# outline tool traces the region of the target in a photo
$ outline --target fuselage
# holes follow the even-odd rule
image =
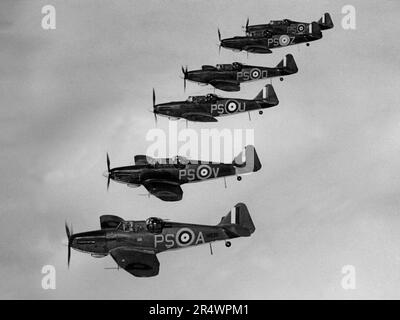
[[[322,38],[322,33],[320,32],[318,33],[306,34],[278,34],[263,36],[238,36],[230,38],[222,39],[221,44],[222,47],[236,51],[247,51],[259,53],[266,53],[273,49],[284,47],[301,43],[311,42]]]
[[[150,252],[159,253],[168,250],[172,250],[184,248],[190,246],[203,244],[208,242],[234,238],[231,233],[229,236],[223,227],[172,222],[165,222],[165,224],[159,232],[149,232],[147,228],[146,221],[124,221],[117,229],[104,229],[74,234],[70,238],[70,244],[73,249],[99,257],[108,255],[111,250],[121,247],[136,248]]]
[[[252,100],[228,98],[218,98],[207,101],[205,98],[195,102],[183,101],[170,102],[156,105],[154,111],[156,113],[167,117],[180,118],[187,118],[187,115],[200,113],[209,115],[211,117],[217,117],[231,115],[237,113],[269,108],[278,105],[277,101],[272,103],[262,100]]]
[[[236,173],[235,168],[232,164],[214,163],[209,162],[207,163],[201,162],[203,163],[191,163],[185,164],[177,163],[173,164],[165,163],[159,163],[144,165],[136,165],[120,167],[111,169],[109,174],[111,179],[117,182],[128,184],[133,186],[143,184],[143,182],[151,180],[163,180],[174,181],[180,184],[198,182],[206,179],[210,179],[232,175]]]
[[[283,68],[272,67],[256,66],[244,65],[240,67],[240,69],[225,70],[223,69],[219,70],[218,71],[216,67],[215,70],[196,70],[188,71],[186,75],[186,79],[191,81],[209,84],[213,84],[213,82],[225,82],[240,83],[275,77],[281,76],[285,76],[291,74],[287,69]],[[233,38],[232,45],[227,46],[233,49],[236,45],[238,49],[242,48],[236,40],[237,39]]]

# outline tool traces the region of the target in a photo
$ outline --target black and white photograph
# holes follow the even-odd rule
[[[0,2],[0,100],[1,149],[0,300],[137,300],[150,302],[145,314],[152,315],[219,315],[249,314],[250,300],[396,300],[400,298],[400,84],[399,1],[345,0],[267,0],[4,0]],[[197,301],[190,311],[150,303],[160,301]],[[198,307],[205,299],[216,303]]]

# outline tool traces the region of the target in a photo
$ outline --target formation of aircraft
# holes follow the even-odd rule
[[[273,107],[278,105],[279,101],[272,85],[267,84],[258,94],[254,99],[246,99],[219,97],[217,94],[210,94],[199,96],[190,96],[186,101],[177,101],[159,104],[155,104],[155,93],[153,89],[153,110],[155,117],[156,122],[157,120],[157,115],[168,117],[170,119],[185,119],[189,121],[206,122],[218,122],[217,117],[226,116],[258,110],[260,114],[263,114],[262,109]]]
[[[238,62],[234,62],[230,64],[218,64],[215,66],[207,65],[203,65],[201,69],[188,71],[187,67],[182,69],[184,77],[184,89],[186,89],[186,80],[211,85],[216,88],[225,91],[239,91],[241,83],[276,77],[280,77],[282,81],[284,76],[290,75],[299,72],[295,61],[292,55],[288,53],[279,63],[276,67],[255,66],[243,64]]]
[[[177,201],[181,200],[183,196],[183,192],[180,186],[186,183],[191,183],[230,176],[237,176],[238,182],[242,179],[241,175],[257,171],[261,169],[261,164],[254,146],[247,146],[244,151],[235,157],[231,163],[219,163],[190,160],[180,156],[170,159],[157,159],[144,155],[136,155],[134,158],[135,164],[130,166],[110,168],[110,160],[107,153],[107,172],[103,173],[107,180],[107,189],[109,188],[110,180],[121,183],[126,184],[130,187],[136,188],[142,185],[146,188],[149,193],[164,201]]]
[[[158,275],[160,263],[156,255],[167,250],[174,250],[209,243],[212,254],[211,243],[217,241],[225,241],[226,248],[231,246],[229,239],[241,237],[248,237],[256,230],[248,210],[245,204],[239,203],[216,225],[204,225],[175,222],[155,217],[151,217],[144,221],[126,221],[120,217],[111,215],[104,215],[100,217],[101,230],[73,234],[71,228],[65,225],[68,242],[68,267],[71,259],[71,248],[81,252],[88,253],[95,257],[99,258],[111,255],[118,266],[136,277],[150,277]]]
[[[221,34],[218,29],[218,35],[221,47],[235,51],[245,51],[253,53],[272,53],[272,49],[303,43],[306,43],[309,47],[309,43],[322,38],[322,30],[332,29],[334,25],[329,13],[325,13],[321,19],[310,23],[293,21],[288,19],[271,21],[267,24],[249,25],[249,20],[247,20],[245,28],[246,34],[245,36],[237,36],[229,38],[221,39]]]
[[[238,203],[231,212],[224,216],[219,224],[213,226],[173,222],[152,216],[145,221],[126,221],[118,216],[104,215],[100,217],[101,230],[72,234],[72,228],[65,226],[68,239],[68,267],[71,259],[71,249],[91,254],[94,257],[104,257],[110,254],[119,267],[138,277],[151,277],[159,274],[159,262],[156,255],[161,252],[209,243],[212,254],[211,242],[224,240],[227,247],[231,246],[229,239],[249,236],[256,230],[245,203]],[[261,170],[262,166],[254,147],[250,145],[235,157],[231,163],[220,163],[191,160],[179,156],[169,159],[157,159],[144,155],[135,155],[133,165],[111,168],[109,157],[107,153],[107,171],[103,174],[107,179],[107,191],[112,180],[134,188],[144,186],[148,192],[163,201],[180,201],[184,195],[181,185],[185,184],[230,176],[236,176],[239,182],[243,175]],[[175,101],[157,104],[153,88],[153,112],[156,123],[158,114],[173,120],[182,119],[199,122],[217,122],[219,117],[245,112],[258,111],[261,115],[264,109],[277,106],[279,101],[272,85],[267,83],[254,99],[248,99],[221,97],[214,93],[198,96],[190,96],[186,101]],[[223,39],[218,29],[218,35],[221,47],[238,51],[245,51],[255,53],[270,53],[276,48],[314,41],[322,38],[322,31],[335,27],[328,12],[320,20],[309,23],[292,21],[288,19],[272,21],[266,24],[250,25],[248,18],[245,27],[246,35]],[[185,90],[187,80],[211,86],[222,91],[240,91],[240,83],[278,77],[282,81],[284,76],[297,73],[298,69],[294,57],[288,53],[276,67],[253,66],[237,62],[229,64],[203,65],[200,70],[188,71],[188,67],[182,68]]]

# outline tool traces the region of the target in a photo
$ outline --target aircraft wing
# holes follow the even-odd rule
[[[251,46],[247,46],[243,49],[249,52],[256,53],[272,53],[272,51],[264,46],[257,46],[253,45]]]
[[[235,81],[223,80],[214,80],[208,83],[218,89],[226,91],[239,91],[240,89],[239,83]]]
[[[139,249],[134,249],[126,247],[120,247],[122,248],[117,248],[110,251],[112,257],[119,266],[128,272],[135,276],[140,277],[150,277],[158,275],[159,271],[159,262],[154,252],[141,250]]]
[[[184,118],[191,121],[206,122],[217,122],[218,120],[210,115],[211,114],[201,113],[186,113],[181,116]]]
[[[144,182],[143,185],[151,194],[164,201],[178,201],[182,199],[183,193],[179,183],[177,182],[166,180],[149,179]]]

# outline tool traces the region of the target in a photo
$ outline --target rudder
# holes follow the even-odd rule
[[[281,68],[283,69],[290,74],[296,73],[298,72],[298,68],[294,58],[292,54],[287,54],[280,62],[276,67],[277,68]]]
[[[334,26],[333,22],[329,13],[325,13],[322,18],[321,17],[318,21],[319,27],[320,25],[321,30],[325,30],[333,28]]]
[[[232,233],[237,236],[250,236],[255,230],[255,226],[252,220],[249,212],[247,206],[243,203],[237,203],[234,207],[227,215],[222,218],[218,226],[222,226],[228,231]]]
[[[275,105],[279,104],[279,100],[272,85],[271,84],[267,84],[258,94],[254,99],[255,100],[268,102],[269,103]]]
[[[239,155],[235,157],[232,163],[235,167],[235,172],[237,175],[242,174],[253,172],[260,170],[262,166],[255,149],[254,146],[250,145],[246,146],[244,152],[245,158],[243,161],[243,152],[239,153]]]

